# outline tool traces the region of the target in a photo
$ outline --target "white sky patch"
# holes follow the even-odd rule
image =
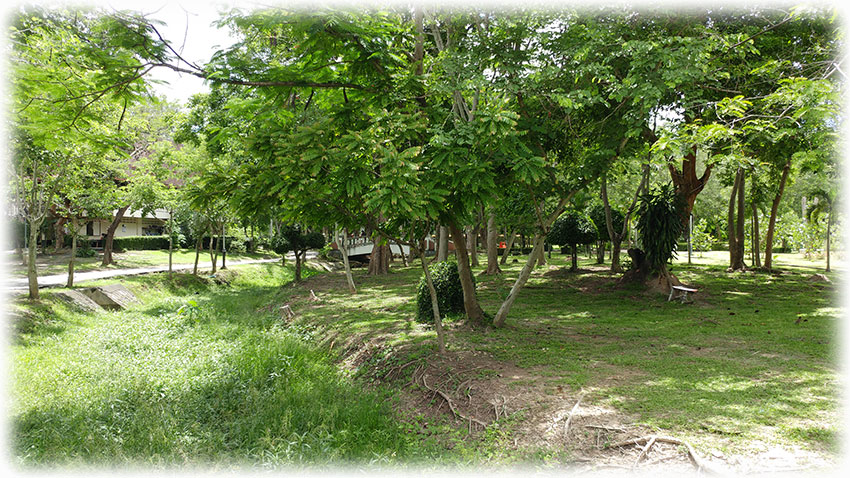
[[[162,2],[148,5],[139,9],[138,4],[134,7],[150,18],[165,22],[157,27],[161,34],[184,59],[201,67],[207,63],[215,51],[231,45],[234,41],[226,28],[220,30],[211,24],[219,19],[221,10],[228,8],[226,4],[191,2]],[[155,92],[171,100],[185,105],[191,95],[209,90],[202,79],[189,74],[181,73],[165,68],[157,68],[151,72],[151,78],[166,82],[154,86]],[[131,4],[120,7],[133,8]]]

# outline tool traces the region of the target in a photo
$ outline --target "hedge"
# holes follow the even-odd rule
[[[169,248],[169,236],[165,235],[159,236],[133,236],[115,237],[113,240],[113,248],[116,250],[160,250]],[[177,247],[176,242],[174,247]]]

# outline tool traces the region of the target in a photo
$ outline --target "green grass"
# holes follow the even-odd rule
[[[187,463],[223,467],[241,463],[259,466],[336,461],[378,462],[409,454],[406,441],[384,398],[376,392],[366,392],[342,376],[324,352],[310,344],[310,330],[282,327],[276,309],[268,307],[269,299],[280,292],[280,284],[291,279],[291,270],[272,264],[243,269],[228,288],[180,274],[172,279],[165,275],[130,278],[125,281],[145,302],[124,312],[107,312],[91,315],[79,313],[48,297],[25,316],[26,326],[18,327],[13,348],[12,403],[11,414],[13,451],[20,464],[137,464],[162,466]],[[53,320],[39,320],[49,313]]]
[[[617,286],[616,277],[584,257],[578,273],[566,273],[568,257],[555,253],[550,264],[534,273],[512,309],[505,328],[482,330],[449,327],[448,350],[477,350],[531,371],[545,383],[590,391],[589,399],[636,417],[637,423],[705,444],[742,450],[755,441],[797,445],[818,450],[835,451],[840,425],[838,415],[837,321],[841,315],[834,286],[809,280],[809,274],[823,272],[800,258],[778,258],[777,264],[795,264],[783,274],[727,273],[720,257],[705,258],[706,263],[689,266],[678,260],[672,270],[682,281],[700,289],[695,304],[668,303],[664,295],[633,286]],[[414,296],[420,268],[397,268],[386,277],[376,278],[356,272],[359,293],[352,297],[341,288],[323,290],[321,305],[303,311],[298,320],[321,327],[327,341],[356,337],[359,342],[375,339],[432,353],[435,346],[434,331],[413,322]],[[520,256],[517,264],[510,261],[501,277],[477,276],[478,296],[486,312],[494,313],[509,290],[525,258]]]
[[[124,313],[81,314],[47,298],[39,305],[29,305],[14,333],[11,418],[13,453],[22,464],[137,463],[159,465],[203,463],[222,468],[238,463],[266,467],[333,460],[386,463],[505,464],[528,460],[543,464],[569,461],[569,450],[513,447],[512,430],[524,420],[521,414],[499,421],[473,438],[448,415],[438,418],[399,412],[397,388],[410,379],[366,387],[363,379],[376,378],[384,367],[431,356],[436,349],[434,329],[415,322],[415,291],[421,270],[418,265],[402,268],[397,262],[388,276],[374,277],[355,269],[358,294],[349,295],[340,274],[317,274],[309,268],[304,286],[279,286],[292,278],[290,269],[270,264],[233,268],[241,271],[227,286],[181,274],[140,276],[124,280],[145,302]],[[722,258],[708,257],[706,262],[689,266],[678,260],[672,270],[684,282],[700,289],[695,304],[668,303],[665,296],[633,286],[617,286],[615,276],[583,257],[579,273],[566,273],[568,257],[553,253],[551,264],[535,271],[512,310],[505,328],[471,330],[454,317],[447,321],[449,351],[476,350],[527,370],[531,378],[516,382],[519,389],[538,381],[548,387],[588,391],[587,402],[607,406],[634,418],[634,423],[688,440],[696,446],[734,452],[747,451],[753,442],[792,445],[835,455],[840,431],[836,324],[841,314],[833,285],[808,280],[809,274],[821,271],[800,260],[784,274],[727,273]],[[525,258],[520,257],[499,276],[477,275],[478,295],[485,310],[493,314],[508,291]],[[379,343],[384,350],[370,359],[373,374],[348,376],[336,363],[350,351],[369,342]],[[276,307],[289,303],[297,316],[289,326],[280,322]],[[481,379],[494,378],[498,362],[474,372]],[[312,289],[319,300],[308,299]]]
[[[683,281],[699,288],[696,304],[668,303],[662,294],[648,294],[629,288],[614,288],[611,281],[599,281],[607,273],[586,273],[554,280],[538,275],[515,308],[509,326],[492,334],[490,340],[476,346],[497,357],[556,376],[592,391],[592,395],[625,412],[635,414],[642,423],[701,441],[707,433],[736,438],[737,443],[766,438],[833,450],[839,425],[836,324],[840,314],[832,288],[797,274],[775,277],[765,274],[727,273],[718,268],[676,265],[673,270]],[[798,422],[815,420],[827,433],[792,433]],[[495,307],[495,297],[484,297],[488,309]]]

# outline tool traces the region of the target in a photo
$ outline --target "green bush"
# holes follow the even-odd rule
[[[160,250],[169,248],[169,239],[167,235],[160,236],[137,236],[115,237],[113,241],[113,247],[117,250]]]
[[[245,253],[247,250],[247,243],[251,240],[249,239],[236,237],[232,236],[228,236],[225,243],[228,252],[233,253]]]
[[[81,258],[87,258],[96,256],[96,251],[92,247],[90,241],[83,239],[78,241],[76,253],[76,257]]]
[[[442,319],[449,313],[464,313],[463,292],[456,261],[442,261],[429,266],[432,281],[437,294],[439,308]],[[417,313],[416,320],[423,323],[433,323],[433,314],[430,293],[423,273],[417,289]]]

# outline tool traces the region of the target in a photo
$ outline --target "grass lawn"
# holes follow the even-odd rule
[[[51,300],[49,291],[41,306],[25,306],[28,311],[18,323],[13,346],[14,364],[11,383],[14,400],[11,408],[13,453],[20,464],[80,465],[89,463],[159,465],[190,464],[223,468],[243,464],[260,467],[331,460],[380,461],[405,452],[406,442],[382,396],[365,392],[342,376],[323,351],[310,344],[310,331],[281,327],[276,311],[266,305],[293,273],[276,265],[260,265],[244,269],[229,287],[179,273],[173,280],[164,274],[129,278],[123,282],[145,300],[142,304],[122,312],[105,312],[94,315],[79,313]]]
[[[616,276],[584,257],[577,273],[568,273],[568,256],[555,253],[547,266],[537,269],[520,295],[503,329],[475,330],[449,323],[449,351],[478,351],[529,373],[515,382],[518,389],[529,383],[544,384],[546,394],[556,395],[560,389],[572,392],[570,406],[581,389],[588,393],[586,401],[611,408],[635,418],[634,424],[675,435],[700,445],[737,453],[772,445],[788,444],[828,454],[836,454],[840,432],[837,322],[841,315],[836,285],[810,280],[810,274],[823,272],[800,257],[778,257],[779,268],[789,264],[784,274],[727,273],[720,254],[707,254],[690,266],[677,261],[672,270],[684,282],[700,289],[695,304],[668,303],[664,295],[616,285]],[[418,353],[433,350],[434,334],[410,320],[415,314],[414,293],[421,269],[409,266],[380,279],[357,273],[358,295],[350,296],[341,285],[321,290],[321,305],[311,305],[301,312],[299,323],[322,324],[327,343],[336,338],[358,337],[358,341],[380,340],[397,347],[419,343]],[[509,263],[501,277],[483,276],[484,265],[476,269],[479,298],[486,312],[494,313],[511,286],[525,258]]]
[[[356,268],[357,295],[349,295],[341,273],[312,273],[303,285],[281,287],[291,272],[275,264],[234,267],[240,274],[227,286],[178,274],[173,280],[162,274],[129,278],[123,281],[145,301],[128,311],[86,315],[46,298],[41,305],[20,305],[12,347],[12,451],[19,463],[93,463],[192,464],[271,466],[339,460],[385,463],[483,463],[499,465],[521,461],[568,463],[581,451],[579,442],[540,443],[521,439],[532,423],[550,421],[558,406],[571,407],[580,392],[586,393],[583,408],[612,411],[623,420],[622,427],[680,437],[702,449],[742,456],[776,446],[797,448],[829,460],[835,458],[840,431],[837,322],[841,315],[834,284],[812,281],[804,260],[784,274],[726,273],[722,258],[705,257],[706,263],[674,264],[673,271],[684,282],[700,289],[693,304],[668,303],[663,295],[616,284],[616,277],[584,257],[577,273],[566,272],[568,256],[554,253],[549,265],[537,269],[512,309],[505,329],[471,329],[459,320],[447,320],[448,347],[451,357],[483,357],[467,376],[482,386],[498,382],[502,396],[511,398],[512,413],[495,422],[486,396],[469,396],[489,407],[488,427],[468,436],[467,424],[455,420],[434,394],[421,394],[420,409],[403,404],[417,388],[409,384],[415,365],[393,378],[368,382],[405,364],[434,360],[435,336],[431,328],[415,322],[415,292],[421,269],[395,264],[390,274],[375,278]],[[478,294],[485,311],[494,313],[519,271],[523,256],[497,277],[477,274]],[[289,303],[297,317],[288,324],[281,321],[277,307]]]
[[[101,266],[102,256],[99,252],[95,257],[76,259],[75,272],[81,272],[99,270],[106,270],[160,266],[168,266],[168,250],[138,250],[113,253],[115,263],[105,267]],[[56,254],[38,255],[37,266],[39,276],[67,273],[70,256],[69,251]],[[260,259],[278,257],[276,253],[237,253],[227,252],[227,263],[243,260]],[[172,264],[193,264],[195,259],[195,249],[175,249],[173,253]],[[15,261],[9,265],[8,270],[11,275],[17,277],[26,277],[26,267]],[[202,251],[199,259],[199,263],[210,262],[209,254]],[[220,254],[217,262],[221,263]]]

